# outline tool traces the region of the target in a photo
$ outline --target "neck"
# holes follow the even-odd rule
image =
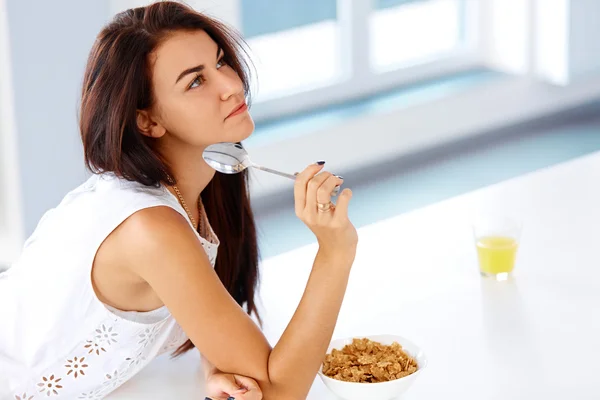
[[[198,198],[202,192],[208,185],[214,176],[215,172],[202,158],[202,153],[205,148],[193,148],[187,147],[187,149],[178,149],[176,153],[172,155],[168,158],[171,168],[171,172],[177,182],[176,184],[190,212],[194,218],[197,225],[199,220],[199,213],[197,205]],[[175,196],[176,194],[171,186],[169,189]]]

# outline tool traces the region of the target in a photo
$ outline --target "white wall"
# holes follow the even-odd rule
[[[569,29],[570,46],[569,50],[570,68],[571,79],[576,79],[585,77],[600,71],[600,28],[600,1],[596,0],[570,0]]]
[[[21,193],[18,177],[16,145],[16,133],[13,102],[12,77],[12,70],[9,59],[8,19],[5,10],[4,0],[0,0],[0,269],[17,255],[18,248],[23,240],[23,229],[21,215]]]
[[[14,105],[16,119],[18,178],[22,192],[22,211],[25,234],[31,233],[43,213],[58,202],[66,192],[80,183],[86,177],[77,123],[77,107],[81,83],[87,55],[100,28],[107,21],[108,11],[106,0],[61,0],[45,1],[5,0],[8,19],[10,51],[10,61],[13,73]]]

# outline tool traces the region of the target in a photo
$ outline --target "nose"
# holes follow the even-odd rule
[[[235,72],[227,71],[231,73],[226,72],[218,74],[218,85],[220,93],[221,100],[224,101],[228,100],[229,98],[238,94],[243,91],[243,85],[241,80]]]

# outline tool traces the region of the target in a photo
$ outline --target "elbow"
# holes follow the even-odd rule
[[[259,385],[261,389],[262,395],[262,400],[305,400],[308,394],[310,387],[305,390],[303,390],[298,387],[293,382],[269,382],[264,385]]]
[[[308,394],[308,389],[306,392],[300,393],[297,387],[294,387],[293,382],[274,382],[270,381],[268,382],[263,382],[259,384],[260,389],[262,393],[262,400],[305,400]]]
[[[262,392],[262,400],[305,400],[312,386],[312,380],[310,385],[306,388],[306,383],[299,381],[292,376],[289,376],[289,371],[285,372],[279,371],[273,364],[270,356],[267,364],[266,375],[265,379],[259,384]]]
[[[302,395],[281,391],[266,391],[268,392],[262,391],[262,400],[306,400],[307,394]]]

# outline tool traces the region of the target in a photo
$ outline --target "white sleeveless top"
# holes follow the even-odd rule
[[[96,252],[107,236],[129,216],[142,209],[155,206],[169,206],[189,220],[185,211],[174,196],[163,186],[156,188],[118,178],[113,174],[94,175],[82,185],[68,194],[58,206],[45,214],[32,235],[26,242],[19,260],[7,271],[0,275],[0,400],[69,399],[101,399],[133,376],[158,355],[176,349],[188,339],[185,334],[165,307],[146,313],[120,311],[105,305],[95,295],[91,280],[91,271]],[[206,219],[212,241],[197,235],[214,268],[219,242]]]

